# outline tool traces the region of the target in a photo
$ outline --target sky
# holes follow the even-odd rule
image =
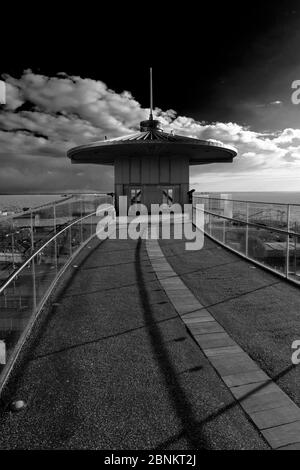
[[[171,3],[162,9],[161,3],[140,3],[132,6],[95,9],[92,5],[62,9],[53,3],[51,11],[36,11],[34,17],[27,4],[25,11],[7,12],[0,57],[0,77],[6,82],[7,102],[0,109],[0,193],[90,191],[113,191],[113,171],[112,167],[93,165],[72,165],[65,152],[74,146],[134,132],[139,128],[139,122],[149,115],[149,67],[153,66],[155,117],[159,119],[165,131],[206,139],[214,139],[237,148],[238,155],[232,164],[217,164],[193,166],[190,172],[190,186],[201,191],[298,191],[300,186],[300,104],[292,104],[292,83],[300,78],[300,9],[296,1],[277,2],[264,0],[248,2],[196,3],[185,2],[184,7]]]

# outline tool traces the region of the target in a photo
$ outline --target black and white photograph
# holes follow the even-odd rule
[[[99,465],[129,468],[157,465],[201,468],[203,451],[254,451],[300,450],[300,1],[248,1],[164,3],[152,0],[135,3],[74,3],[5,5],[1,10],[0,73],[0,451],[95,451]]]

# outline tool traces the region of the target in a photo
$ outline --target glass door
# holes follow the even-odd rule
[[[163,188],[162,193],[163,191],[162,198],[162,203],[171,206],[173,203],[173,188]]]
[[[130,205],[137,204],[141,203],[141,188],[131,188],[130,191]]]

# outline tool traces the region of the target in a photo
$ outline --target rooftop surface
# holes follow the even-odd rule
[[[297,411],[300,404],[299,383],[299,369],[291,364],[291,343],[300,337],[300,302],[299,289],[229,252],[207,238],[201,251],[185,251],[183,240],[161,240],[154,246],[143,240],[94,240],[80,254],[47,314],[41,319],[19,368],[9,384],[7,393],[10,400],[21,399],[27,402],[26,410],[14,414],[2,408],[0,416],[0,449],[35,449],[39,448],[78,449],[265,449],[273,447],[285,448],[294,442],[299,422]],[[197,308],[191,311],[200,315],[197,320],[215,328],[224,335],[223,328],[232,341],[233,348],[239,347],[257,365],[251,372],[268,375],[290,401],[285,407],[294,406],[295,414],[285,422],[284,437],[269,436],[271,426],[264,427],[255,423],[239,399],[237,393],[225,383],[222,373],[199,339],[199,330],[195,333],[180,310],[181,294],[175,301],[166,288],[167,282],[182,283],[184,299],[190,298]],[[265,390],[265,382],[252,380]],[[207,321],[210,314],[215,322]]]

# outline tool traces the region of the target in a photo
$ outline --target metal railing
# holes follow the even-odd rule
[[[300,205],[243,201],[219,198],[213,198],[194,195],[193,200],[193,211],[204,210],[204,232],[210,237],[233,251],[250,260],[298,284],[300,283]]]
[[[99,194],[79,194],[67,196],[60,200],[30,210],[18,212],[14,215],[4,217],[0,217],[0,285],[39,247],[53,235],[69,223],[94,211],[102,203],[111,202],[111,197]]]
[[[31,252],[21,264],[17,266],[0,287],[0,391],[5,382],[20,351],[38,315],[60,277],[78,253],[96,234],[96,229],[100,220],[107,215],[114,215],[114,210],[108,199],[105,203],[102,197],[100,201],[96,198],[89,207],[89,213],[66,223],[59,225],[54,214],[55,225],[48,234],[48,239],[38,246],[34,243],[35,239],[32,237]],[[80,214],[84,214],[83,204],[80,204]],[[98,208],[99,204],[103,204],[102,208]],[[92,206],[96,210],[90,212]]]

